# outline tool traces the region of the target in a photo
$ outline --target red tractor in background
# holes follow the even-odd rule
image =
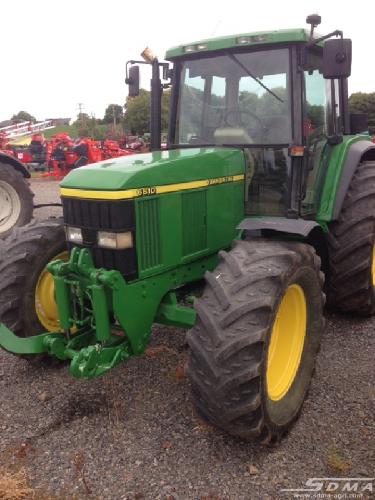
[[[134,150],[130,148],[121,148],[118,142],[118,141],[107,139],[105,139],[102,143],[102,148],[103,160],[106,159],[114,158],[134,154]]]
[[[54,134],[50,140],[45,144],[45,161],[48,171],[43,176],[49,177],[62,178],[72,169],[77,158],[73,151],[74,142],[67,133],[60,133],[58,134]]]
[[[49,171],[43,176],[59,179],[63,178],[71,169],[76,168],[108,159],[127,155],[134,154],[134,151],[120,148],[117,141],[107,139],[102,142],[87,138],[83,138],[73,141],[67,133],[60,133],[53,136],[46,146],[46,157],[45,161]]]
[[[28,150],[29,154],[23,153],[31,159],[28,163],[39,164],[40,166],[45,164],[46,158],[46,150],[47,140],[45,139],[43,134],[38,133],[32,135],[30,144]]]

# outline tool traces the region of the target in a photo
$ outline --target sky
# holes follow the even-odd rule
[[[255,31],[305,27],[306,15],[317,12],[323,17],[318,32],[324,34],[337,29],[344,30],[344,36],[353,39],[353,54],[352,75],[349,81],[349,92],[375,92],[375,58],[373,40],[375,21],[375,0],[362,0],[358,5],[340,0],[269,0],[253,2],[249,0],[233,0],[226,2],[219,0],[165,0],[161,1],[91,0],[18,0],[1,3],[2,28],[1,33],[1,68],[0,121],[7,119],[20,110],[25,110],[39,119],[77,116],[79,102],[86,113],[102,118],[108,103],[124,104],[127,92],[124,81],[126,60],[139,58],[140,52],[148,45],[161,60],[169,47],[216,36]],[[148,88],[150,76],[147,68],[143,65],[141,85]]]

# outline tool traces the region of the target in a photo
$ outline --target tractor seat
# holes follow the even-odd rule
[[[214,135],[214,142],[217,144],[250,144],[254,142],[250,137],[245,129],[241,127],[222,127],[215,130]]]

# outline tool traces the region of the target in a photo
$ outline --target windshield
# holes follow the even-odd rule
[[[175,144],[183,145],[236,144],[287,144],[291,142],[289,49],[284,48],[275,50],[266,50],[247,53],[241,52],[236,53],[230,52],[212,57],[208,57],[183,61],[180,65],[181,74],[176,121]]]

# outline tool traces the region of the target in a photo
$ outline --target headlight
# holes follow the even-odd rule
[[[66,229],[66,236],[67,240],[73,243],[83,244],[82,230],[79,228],[67,226]]]
[[[125,249],[133,247],[133,238],[131,232],[118,233],[99,231],[98,234],[97,244],[100,247],[115,249]]]

